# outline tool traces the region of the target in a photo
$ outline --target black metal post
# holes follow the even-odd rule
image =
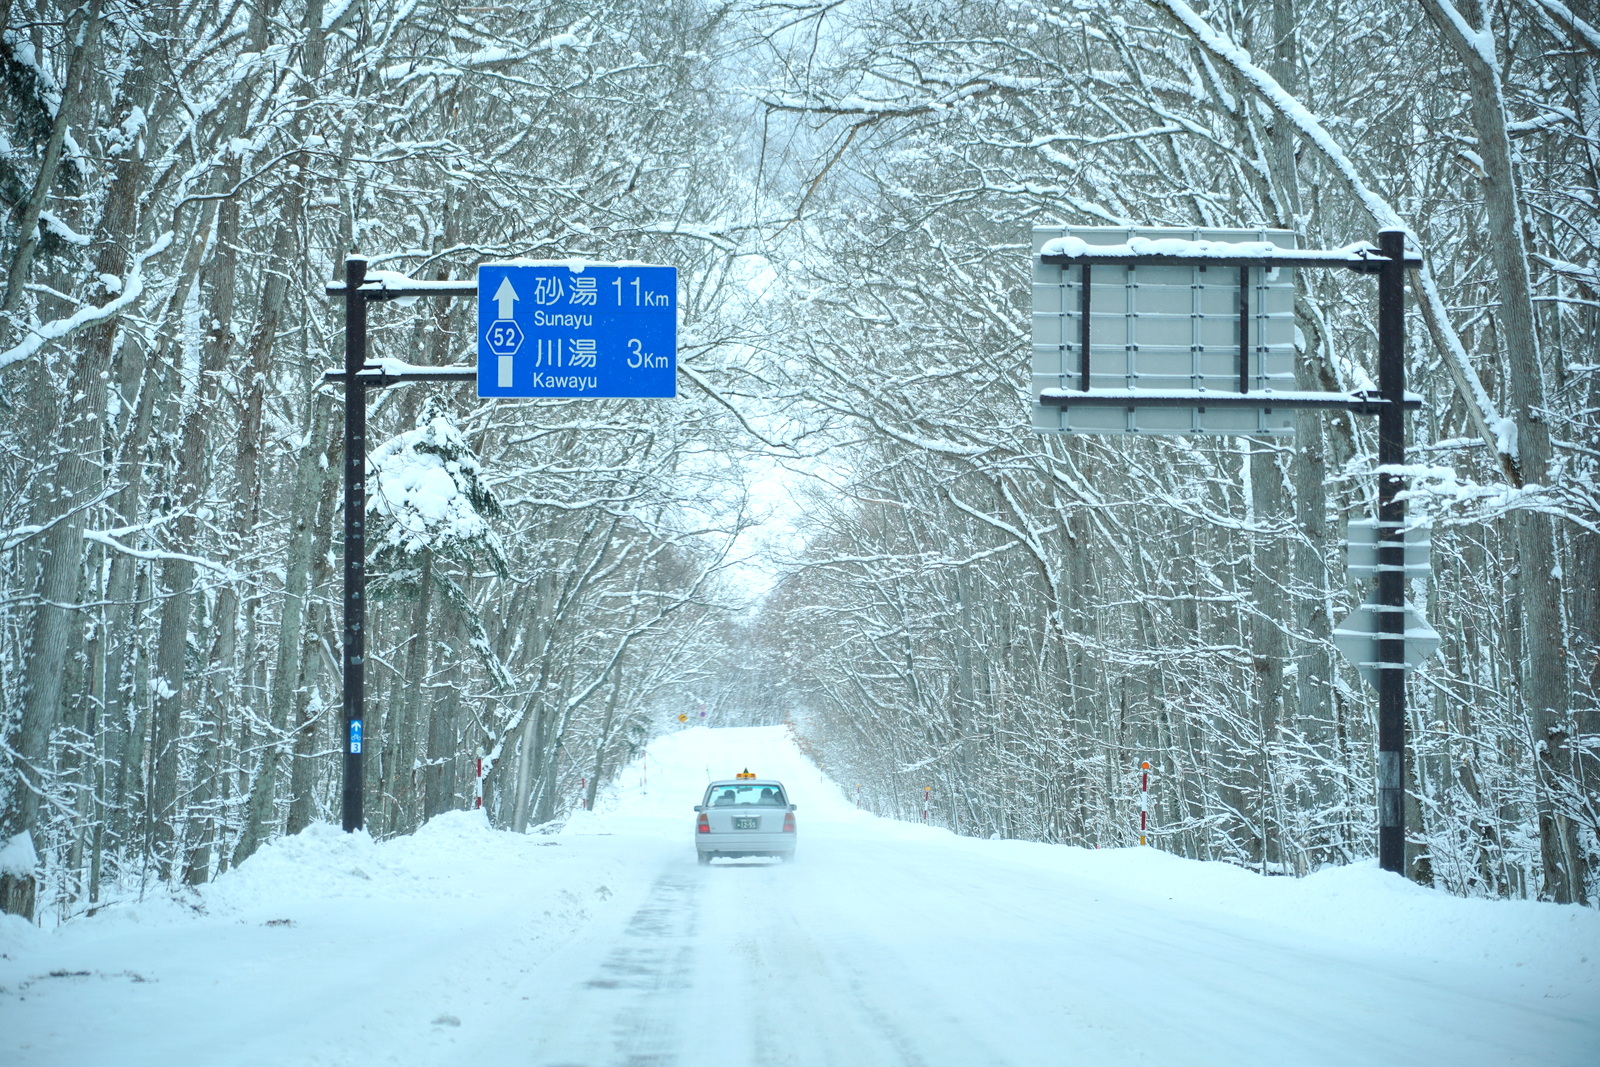
[[[1399,495],[1406,485],[1403,477],[1380,469],[1379,478],[1377,603],[1379,611],[1378,668],[1378,744],[1377,779],[1379,818],[1379,859],[1382,870],[1405,874],[1405,836],[1403,795],[1405,747],[1405,558],[1403,524],[1407,507]],[[1404,231],[1384,230],[1379,233],[1379,246],[1385,257],[1379,276],[1378,354],[1379,392],[1387,402],[1378,413],[1378,460],[1381,468],[1395,468],[1405,461],[1404,272]]]
[[[353,256],[346,259],[345,282],[345,329],[344,546],[343,551],[344,581],[343,698],[345,752],[342,799],[342,822],[345,832],[363,828],[363,795],[365,550],[364,545],[366,384],[360,373],[366,361],[367,299],[359,290],[365,280],[367,259]]]
[[[1239,334],[1238,370],[1239,394],[1249,393],[1249,266],[1240,266],[1239,271],[1239,289],[1238,300]]]
[[[1087,392],[1090,387],[1091,359],[1091,267],[1086,263],[1081,266],[1080,339],[1080,389]]]
[[[414,285],[381,282],[366,290],[368,259],[353,255],[345,260],[345,276],[342,284],[329,284],[325,292],[345,299],[345,357],[344,370],[326,372],[326,381],[342,380],[345,388],[344,485],[344,631],[342,652],[344,732],[343,747],[342,826],[348,832],[363,829],[364,748],[370,737],[364,722],[365,596],[365,538],[364,534],[366,390],[404,382],[465,382],[477,379],[476,368],[391,369],[379,364],[367,368],[367,303],[398,297],[450,297],[477,294],[476,281],[445,281]]]

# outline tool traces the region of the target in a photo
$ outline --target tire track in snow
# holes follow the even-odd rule
[[[967,1040],[941,1046],[945,1055],[931,1054],[923,1030],[940,1028],[922,1009],[905,1010],[918,999],[919,978],[903,971],[886,978],[875,942],[842,929],[840,917],[828,903],[835,890],[828,862],[815,871],[766,864],[718,865],[703,872],[707,883],[693,1028],[706,1034],[703,1062],[754,1064],[772,1067],[929,1067],[932,1063],[984,1067],[997,1061]]]
[[[672,872],[657,878],[645,903],[630,917],[619,942],[599,963],[596,974],[583,984],[587,997],[615,1000],[593,1014],[611,1017],[613,1056],[609,1063],[621,1067],[671,1067],[678,1062],[680,1000],[688,985],[695,955],[694,942],[698,928],[698,881]],[[550,1063],[548,1067],[598,1067],[563,1061]]]

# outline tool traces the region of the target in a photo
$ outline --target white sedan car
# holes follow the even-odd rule
[[[758,778],[746,771],[732,779],[714,781],[708,786],[703,803],[694,807],[697,814],[695,840],[698,863],[708,865],[714,857],[774,856],[785,862],[793,859],[796,841],[795,812],[797,806],[789,802],[782,782]]]

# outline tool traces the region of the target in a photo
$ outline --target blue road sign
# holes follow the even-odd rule
[[[668,398],[676,396],[676,267],[551,263],[534,265],[484,264],[478,268],[478,396],[483,397]]]

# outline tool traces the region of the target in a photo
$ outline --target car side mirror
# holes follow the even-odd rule
[[[693,809],[695,813],[699,813],[705,810],[702,805],[695,805]]]
[[[798,805],[791,803],[789,806],[789,811],[793,812],[798,810]]]

